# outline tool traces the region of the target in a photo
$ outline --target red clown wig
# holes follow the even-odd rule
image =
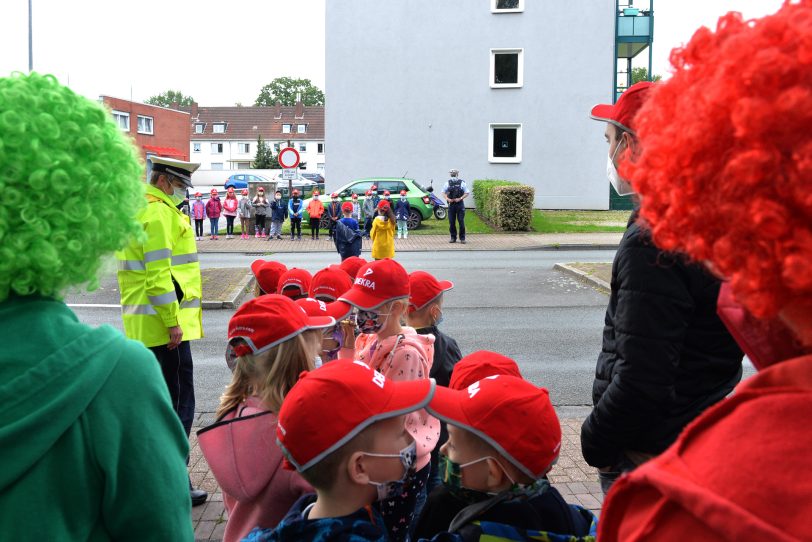
[[[709,262],[718,273],[730,279],[735,296],[752,313],[761,318],[773,316],[792,300],[812,300],[812,0],[785,3],[776,14],[753,21],[744,21],[739,13],[730,13],[720,19],[715,33],[705,27],[697,31],[685,47],[672,50],[673,77],[656,86],[635,120],[642,150],[634,163],[624,162],[620,172],[630,180],[641,197],[641,217],[650,225],[656,243],[663,249],[684,252],[697,261]]]

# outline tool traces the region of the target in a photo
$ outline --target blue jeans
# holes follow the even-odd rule
[[[396,220],[397,229],[397,233],[398,237],[403,236],[403,238],[407,238],[408,234],[407,220]]]
[[[212,236],[219,235],[219,218],[210,218],[210,233]]]

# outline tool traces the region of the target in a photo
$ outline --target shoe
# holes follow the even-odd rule
[[[303,240],[302,239],[301,235],[299,235],[298,238],[299,241]]]
[[[255,238],[259,238],[260,236],[259,232],[257,230],[255,233],[255,237],[254,235]]]
[[[200,237],[197,237],[196,235],[196,241],[200,241]]]
[[[456,240],[454,239],[452,239],[448,242],[451,243],[456,243]]]
[[[462,244],[466,244],[466,241],[464,240],[460,240],[461,245]]]
[[[208,494],[205,490],[199,489],[190,488],[190,495],[192,506],[198,506],[204,504],[208,498]]]
[[[295,240],[295,238],[296,237],[292,236],[290,238],[291,241]]]

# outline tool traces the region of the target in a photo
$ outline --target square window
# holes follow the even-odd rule
[[[122,130],[126,131],[130,131],[130,117],[129,113],[117,111],[112,111],[113,118],[116,123]]]
[[[298,150],[301,154],[301,152],[306,152],[307,150],[307,145],[304,143],[302,143],[298,145]]]
[[[522,124],[489,124],[488,160],[492,163],[520,163],[522,159]]]
[[[523,86],[523,49],[491,49],[490,72],[490,86],[493,88],[515,88]]]
[[[278,153],[280,149],[280,143],[274,143],[273,146],[274,151]]]
[[[193,143],[193,152],[201,152],[201,144],[199,143]]]
[[[245,154],[250,153],[250,143],[239,143],[238,146],[239,152]]]
[[[223,143],[212,143],[211,146],[211,153],[215,154],[219,154],[223,153]]]
[[[318,154],[323,154],[324,152],[324,143],[318,143],[317,146],[317,150]]]
[[[283,124],[282,129],[282,133],[291,133],[291,124]]]
[[[491,4],[491,11],[494,13],[511,13],[524,11],[524,0],[490,0]]]
[[[225,133],[226,128],[226,124],[224,123],[214,123],[213,126],[213,133]]]
[[[297,124],[297,133],[302,134],[306,133],[306,125],[304,124]]]
[[[214,170],[223,170],[223,163],[212,163],[211,165],[211,169]]]
[[[138,133],[152,135],[153,133],[153,117],[137,115],[137,129]]]
[[[197,134],[202,134],[204,131],[205,124],[201,123],[196,123],[194,128],[194,132]]]

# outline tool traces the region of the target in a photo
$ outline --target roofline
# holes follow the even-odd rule
[[[110,98],[125,101],[134,104],[161,109],[188,115],[191,115],[191,113],[177,109],[170,108],[151,104],[148,104],[114,96],[103,95],[99,95],[100,99],[106,98]]]

